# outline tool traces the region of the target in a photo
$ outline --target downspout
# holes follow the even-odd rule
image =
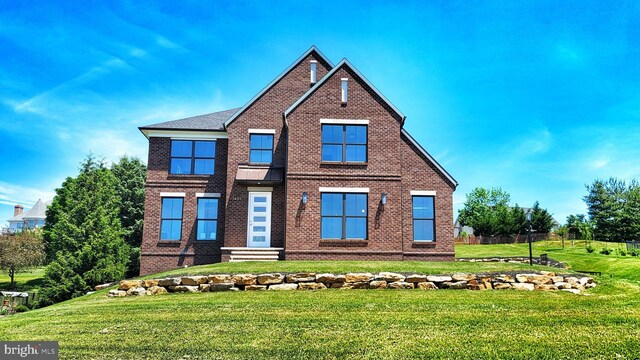
[[[283,130],[285,130],[285,161],[283,174],[284,188],[285,211],[284,215],[283,248],[283,260],[286,259],[286,248],[287,236],[286,238],[287,230],[287,214],[288,208],[287,203],[288,205],[287,196],[287,183],[288,161],[288,123],[286,117],[286,113],[282,111],[282,115],[284,124]]]
[[[405,249],[404,244],[405,236],[404,227],[405,223],[404,198],[404,182],[402,177],[404,170],[403,148],[403,146],[400,147],[401,151],[400,155],[401,163],[401,198],[400,196],[401,202],[401,212],[402,216],[401,231],[402,241],[401,239],[402,260],[404,260]],[[403,116],[401,120],[401,130],[403,127],[407,116]],[[402,137],[402,133],[400,131],[400,138]]]

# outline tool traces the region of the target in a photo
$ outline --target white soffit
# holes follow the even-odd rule
[[[174,139],[195,140],[204,140],[225,139],[229,138],[227,132],[195,131],[185,131],[163,130],[141,130],[146,136],[147,138],[154,137],[170,138]]]

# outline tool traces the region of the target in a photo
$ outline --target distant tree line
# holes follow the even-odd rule
[[[616,178],[611,178],[608,180],[596,180],[590,185],[586,186],[588,192],[584,199],[588,209],[589,219],[592,226],[593,236],[595,239],[605,241],[629,241],[633,240],[640,241],[640,182],[633,180],[627,184],[624,180],[620,180]]]

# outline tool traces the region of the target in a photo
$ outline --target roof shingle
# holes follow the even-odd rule
[[[227,120],[237,112],[241,108],[232,109],[180,119],[164,122],[140,127],[140,130],[154,129],[163,130],[224,130],[224,125]]]

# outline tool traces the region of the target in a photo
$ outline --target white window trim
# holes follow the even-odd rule
[[[162,197],[185,197],[185,193],[183,192],[161,192],[160,195]]]
[[[273,129],[248,129],[248,133],[253,134],[275,134],[277,130]]]
[[[196,198],[219,198],[221,197],[221,193],[196,193]]]
[[[319,192],[324,193],[369,193],[370,189],[368,188],[343,187],[319,187]]]
[[[434,189],[433,191],[427,190],[414,190],[410,191],[411,196],[436,196],[436,192]]]
[[[366,119],[320,119],[320,123],[323,124],[328,124],[359,125],[368,125],[370,120]]]
[[[250,192],[271,192],[273,191],[273,187],[247,187],[247,191]]]

